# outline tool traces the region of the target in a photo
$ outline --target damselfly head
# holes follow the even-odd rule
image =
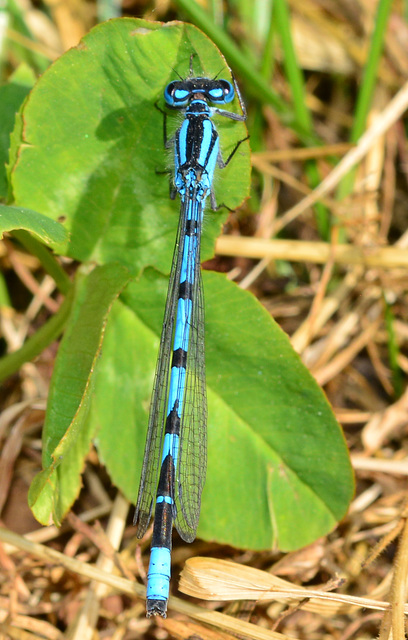
[[[234,99],[235,93],[233,85],[228,80],[218,79],[214,80],[199,77],[188,79],[182,81],[178,80],[168,84],[164,92],[164,97],[167,105],[173,108],[183,108],[200,95],[200,98],[210,103],[223,104],[231,102]]]

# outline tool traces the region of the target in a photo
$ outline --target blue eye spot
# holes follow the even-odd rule
[[[180,89],[179,89],[174,92],[174,100],[179,101],[184,101],[189,95],[189,91]]]
[[[210,92],[209,92],[212,98],[216,99],[223,98],[223,90],[220,88],[217,88],[210,90]]]

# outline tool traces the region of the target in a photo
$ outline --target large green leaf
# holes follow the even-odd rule
[[[157,101],[163,107],[163,89],[170,80],[189,74],[190,54],[196,51],[193,63],[195,74],[230,76],[229,72],[217,49],[201,32],[190,25],[175,23],[167,25],[126,18],[113,20],[96,27],[78,45],[63,56],[44,74],[31,93],[24,110],[18,154],[12,153],[15,163],[10,174],[16,203],[36,210],[54,219],[64,220],[71,234],[65,252],[74,259],[102,261],[119,260],[135,273],[148,264],[168,271],[178,218],[177,209],[169,198],[169,178],[156,172],[166,169],[169,158],[163,147],[163,115],[154,106]],[[244,143],[228,167],[220,173],[216,185],[217,200],[235,208],[248,193],[249,178],[248,143]],[[244,125],[221,117],[216,117],[225,156],[246,133]],[[212,256],[214,240],[226,215],[225,211],[213,216],[203,236],[203,258]],[[179,120],[175,116],[169,118],[173,131]],[[230,108],[240,109],[237,103]]]
[[[206,306],[206,365],[209,407],[209,463],[198,534],[204,538],[255,549],[275,547],[287,550],[305,545],[332,529],[345,512],[353,491],[352,473],[343,436],[323,393],[291,347],[288,338],[254,297],[218,274],[204,272]],[[167,279],[148,269],[140,280],[128,286],[109,321],[89,418],[98,434],[98,449],[113,479],[133,502],[136,498],[139,481],[155,359],[161,327],[160,320],[164,308]]]
[[[106,293],[99,288],[96,268],[79,290],[53,378],[44,439],[44,470],[30,489],[30,500],[40,521],[60,521],[79,489],[79,475],[90,438],[98,432],[96,443],[114,481],[133,501],[137,493],[156,354],[163,315],[167,278],[147,266],[169,273],[178,218],[177,205],[168,199],[168,179],[158,173],[166,166],[167,155],[163,150],[163,119],[155,104],[163,107],[162,93],[167,81],[188,74],[192,52],[194,73],[229,78],[229,72],[217,49],[198,29],[181,23],[161,24],[122,18],[97,27],[43,75],[29,97],[13,136],[10,177],[17,204],[64,223],[71,235],[62,252],[74,258],[106,265]],[[341,432],[320,389],[290,347],[287,338],[254,299],[220,276],[205,274],[208,392],[209,396],[209,464],[199,534],[242,547],[293,549],[327,532],[345,512],[353,490],[351,470]],[[230,207],[237,206],[248,193],[249,173],[248,145],[243,143],[227,169],[217,172],[216,198]],[[224,157],[246,133],[244,125],[216,116]],[[119,290],[123,279],[113,262],[121,263],[137,276],[114,305],[110,316],[101,358],[96,359],[110,302]],[[203,259],[212,256],[214,239],[226,214],[207,212],[204,228]],[[92,303],[95,295],[101,296],[100,311],[94,318]],[[169,116],[169,129],[175,131],[177,117]],[[87,330],[94,337],[88,346]],[[84,319],[79,332],[78,318]]]
[[[163,88],[170,79],[189,72],[191,54],[197,49],[193,67],[196,73],[230,75],[224,61],[212,43],[194,27],[177,23],[168,26],[132,19],[113,20],[96,28],[76,47],[63,56],[43,75],[30,95],[18,120],[12,138],[9,175],[16,204],[38,210],[55,225],[54,220],[63,221],[71,236],[60,252],[75,258],[109,264],[113,261],[123,263],[135,273],[148,264],[169,270],[175,233],[178,222],[177,206],[169,200],[169,178],[156,172],[166,166],[168,153],[163,149],[163,115],[153,106],[157,100],[162,103]],[[58,356],[50,393],[44,436],[44,469],[30,488],[30,503],[39,521],[48,522],[51,517],[58,523],[76,496],[83,459],[93,433],[85,423],[94,365],[99,342],[95,339],[84,362],[83,346],[91,339],[78,331],[75,318],[79,311],[86,321],[92,334],[100,338],[103,316],[95,315],[91,307],[92,297],[77,294],[70,322]],[[247,195],[249,178],[248,147],[246,142],[222,176],[217,187],[221,200],[234,207]],[[217,117],[226,155],[246,132],[242,125]],[[213,215],[204,240],[207,256],[212,255],[214,241],[224,214]],[[169,118],[169,131],[176,129],[178,118]],[[104,394],[115,391],[115,383]]]

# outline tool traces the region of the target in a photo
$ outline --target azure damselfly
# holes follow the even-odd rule
[[[178,193],[181,201],[181,211],[171,271],[152,397],[142,472],[134,522],[137,526],[137,536],[142,537],[148,528],[155,502],[155,516],[147,588],[147,615],[166,616],[169,587],[173,522],[183,541],[192,542],[196,535],[200,511],[201,496],[206,474],[207,450],[207,405],[205,381],[204,338],[204,306],[200,265],[200,248],[203,213],[206,201],[209,195],[212,208],[216,209],[213,187],[213,178],[216,167],[225,168],[243,140],[239,140],[224,163],[220,152],[219,136],[211,117],[218,115],[238,121],[246,120],[246,112],[237,85],[223,79],[194,78],[190,68],[190,78],[176,80],[167,85],[164,92],[165,106],[184,112],[184,119],[171,142],[174,152],[174,177],[172,198]],[[237,93],[243,115],[230,112],[213,105],[230,103]],[[166,123],[165,119],[164,124],[166,146]]]

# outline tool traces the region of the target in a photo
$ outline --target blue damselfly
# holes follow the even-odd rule
[[[240,121],[246,120],[246,111],[235,81],[234,86],[226,79],[191,78],[176,80],[167,85],[164,94],[166,107],[184,111],[184,119],[171,142],[174,150],[174,177],[172,195],[180,194],[181,211],[172,265],[152,398],[141,480],[134,521],[137,526],[137,536],[142,538],[149,524],[155,502],[155,517],[147,589],[147,615],[166,615],[170,576],[170,559],[173,522],[183,540],[190,542],[194,540],[198,524],[202,491],[205,479],[207,452],[207,405],[205,381],[204,338],[204,306],[200,266],[200,245],[204,206],[209,195],[212,208],[216,209],[213,187],[213,178],[216,167],[225,168],[243,140],[238,141],[226,160],[222,159],[219,146],[219,136],[211,117],[217,115]],[[230,103],[234,98],[236,93],[242,109],[242,115],[211,106]]]

